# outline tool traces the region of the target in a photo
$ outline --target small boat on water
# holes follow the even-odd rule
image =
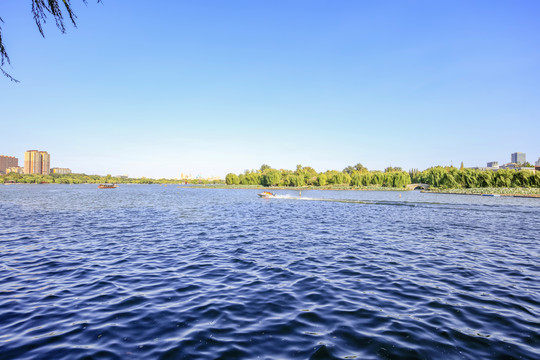
[[[264,192],[258,194],[259,197],[264,198],[275,198],[276,196],[276,194],[275,193],[271,193],[271,192],[264,191]]]
[[[119,186],[115,184],[101,184],[97,186],[99,187],[97,188],[102,189],[109,189],[116,188]]]

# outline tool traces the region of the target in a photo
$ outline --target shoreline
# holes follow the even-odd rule
[[[334,191],[394,191],[405,192],[416,191],[403,188],[373,187],[330,187],[326,186],[322,187],[285,187],[281,186],[267,187],[256,185],[215,185],[204,184],[200,185],[190,185],[199,188],[228,189],[261,190],[289,190],[294,191],[311,190]],[[519,188],[519,189],[531,191],[535,191],[538,193],[526,193],[512,192],[513,188],[472,188],[468,189],[450,189],[440,190],[436,189],[430,190],[420,190],[421,193],[426,193],[452,195],[494,196],[533,198],[540,198],[540,189],[534,188]],[[483,189],[488,190],[490,191],[478,191]],[[191,186],[187,185],[186,188]]]
[[[510,197],[523,197],[540,198],[540,188],[513,188],[506,187],[502,188],[485,188],[449,189],[441,190],[437,189],[427,190],[419,190],[419,192],[426,193],[456,195],[465,195],[488,196],[496,195]],[[404,188],[376,187],[335,187],[327,186],[319,187],[315,186],[293,187],[282,186],[266,187],[258,185],[214,185],[192,185],[190,186],[201,188],[227,189],[264,190],[289,190],[293,191],[312,190],[335,191],[391,191],[408,192],[416,190],[408,190]],[[521,194],[517,189],[527,192]]]
[[[376,186],[372,187],[329,186],[305,186],[299,187],[277,186],[266,187],[259,185],[236,185],[214,184],[191,184],[175,183],[161,184],[157,183],[151,184],[125,183],[116,183],[121,187],[127,185],[131,186],[136,185],[146,185],[175,186],[185,188],[220,189],[260,190],[264,190],[268,191],[275,190],[306,191],[310,190],[333,191],[384,191],[405,192],[416,191],[403,188],[383,187]],[[540,188],[513,188],[505,187],[503,188],[473,188],[439,189],[419,190],[422,193],[453,195],[490,196],[533,198],[540,199]],[[5,183],[0,185],[97,185],[100,183],[65,184],[51,183],[41,184],[31,183]]]
[[[447,195],[457,195],[480,196],[492,196],[509,197],[532,198],[540,199],[540,193],[528,193],[508,192],[504,192],[504,190],[508,190],[513,188],[500,188],[500,191],[495,191],[479,192],[473,189],[468,189],[469,191],[462,189],[449,189],[438,191],[440,190],[421,190],[422,193],[440,194]]]
[[[336,187],[331,187],[325,186],[321,187],[313,186],[296,187],[282,186],[272,186],[268,187],[257,185],[214,185],[204,184],[202,185],[191,185],[194,187],[210,188],[219,189],[229,189],[262,190],[288,190],[295,191],[310,190],[351,191],[411,191],[404,188],[373,187],[372,188],[342,186]],[[190,187],[187,184],[186,187]]]

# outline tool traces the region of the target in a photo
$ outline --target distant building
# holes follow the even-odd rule
[[[41,157],[38,150],[29,150],[25,152],[24,169],[25,174],[40,174],[41,172]]]
[[[497,167],[471,167],[467,169],[472,169],[476,170],[485,171],[491,170],[492,171],[497,171],[501,168]]]
[[[50,174],[50,154],[49,154],[45,151],[40,151],[41,159],[41,170],[42,170],[41,174],[48,175]]]
[[[6,169],[6,174],[12,173],[23,174],[24,174],[24,168],[22,167],[16,166],[14,167],[10,167]]]
[[[535,168],[536,170],[540,170],[540,158],[539,156],[538,161],[535,162]]]
[[[503,165],[502,166],[501,164],[500,169],[511,170],[522,170],[535,171],[535,167],[525,167],[515,163],[508,163]]]
[[[14,167],[18,167],[18,158],[12,156],[8,156],[0,155],[0,174],[6,174],[6,172],[7,168]]]
[[[496,171],[500,169],[499,168],[498,162],[494,161],[492,162],[488,162],[486,167],[471,167],[470,169],[485,171],[488,170]]]
[[[56,167],[51,169],[51,173],[56,174],[70,174],[72,173],[71,169],[67,168],[58,168]]]
[[[46,175],[50,174],[50,155],[45,151],[31,150],[25,151],[24,170],[24,174],[42,174]]]
[[[517,169],[519,167],[518,164],[514,163],[509,163],[501,165],[500,166],[499,168],[504,170],[507,169]]]
[[[511,154],[511,163],[520,164],[522,164],[526,162],[526,154],[524,153],[517,152]]]

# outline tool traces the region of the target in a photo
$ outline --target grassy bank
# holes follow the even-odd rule
[[[266,187],[258,185],[201,185],[201,187],[209,188],[230,189],[252,189],[268,191],[281,190],[290,190],[294,191],[309,190],[346,190],[369,191],[410,191],[403,188],[399,188],[376,186],[353,187],[345,185],[308,186],[298,187]],[[501,188],[487,187],[485,188],[470,188],[446,189],[430,188],[432,189],[421,191],[427,193],[453,194],[472,195],[481,195],[488,194],[505,196],[540,197],[540,188],[523,188],[515,187]]]
[[[493,195],[527,197],[540,197],[540,188],[531,188],[509,187],[485,187],[483,188],[470,188],[448,189],[443,189],[431,188],[428,190],[422,191],[428,193],[459,194],[468,195],[481,195],[488,194]]]
[[[226,185],[219,184],[215,185],[202,185],[198,187],[208,188],[231,189],[255,189],[268,191],[277,190],[290,190],[294,191],[307,190],[348,190],[371,191],[407,191],[403,188],[388,187],[376,186],[366,186],[358,187],[346,185],[336,185],[314,186],[273,186],[267,187],[259,185]]]

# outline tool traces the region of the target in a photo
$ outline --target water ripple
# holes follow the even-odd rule
[[[3,359],[143,358],[176,359],[186,358],[263,359],[287,358],[306,359],[378,359],[433,358],[458,359],[497,358],[540,359],[540,249],[536,225],[540,219],[540,204],[537,199],[512,199],[433,195],[407,191],[399,200],[394,192],[302,192],[312,201],[298,201],[294,192],[285,198],[269,201],[257,198],[254,190],[216,190],[152,186],[122,186],[106,195],[92,186],[20,186],[0,187],[0,349]]]

